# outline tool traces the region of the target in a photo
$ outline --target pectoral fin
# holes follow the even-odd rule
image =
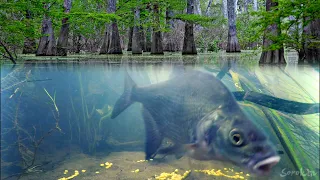
[[[148,110],[144,108],[143,111],[143,116],[145,124],[146,137],[145,144],[145,154],[146,154],[145,158],[146,160],[154,158],[154,155],[155,157],[157,151],[161,144],[163,139],[162,135],[159,130],[155,121],[152,116]]]
[[[183,156],[184,156],[186,152],[191,151],[197,148],[197,144],[193,143],[195,144],[176,144],[168,147],[162,148],[157,151],[158,154],[171,155],[175,155],[176,158],[179,159]]]

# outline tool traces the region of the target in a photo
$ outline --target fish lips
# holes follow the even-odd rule
[[[280,156],[276,155],[270,155],[272,156],[268,156],[258,161],[254,160],[251,160],[248,164],[249,170],[258,175],[268,175],[270,172],[273,166],[275,166],[280,160]]]

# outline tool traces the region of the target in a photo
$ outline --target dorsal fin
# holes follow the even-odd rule
[[[114,108],[112,112],[111,119],[113,119],[116,117],[123,111],[133,103],[132,98],[132,92],[133,90],[136,86],[136,84],[132,79],[128,73],[126,69],[125,70],[125,80],[124,91],[122,95],[120,97],[115,104]]]

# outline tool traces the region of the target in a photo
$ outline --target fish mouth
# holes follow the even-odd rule
[[[264,159],[256,163],[252,168],[253,171],[258,174],[262,175],[266,175],[270,173],[272,167],[277,164],[280,160],[280,156],[275,156],[277,155],[273,156],[272,156]]]

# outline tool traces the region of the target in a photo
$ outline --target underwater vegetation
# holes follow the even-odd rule
[[[51,110],[54,122],[54,125],[50,126],[48,130],[43,132],[40,136],[36,136],[36,129],[33,125],[34,135],[27,131],[22,125],[20,118],[21,99],[25,92],[22,87],[14,87],[27,82],[31,82],[30,77],[31,71],[29,70],[25,76],[25,80],[16,83],[7,87],[6,86],[1,90],[1,94],[9,88],[14,88],[14,92],[9,96],[9,100],[15,96],[17,99],[17,103],[13,110],[14,110],[13,117],[8,117],[12,119],[13,126],[9,129],[1,129],[1,136],[6,135],[13,131],[16,135],[16,142],[13,144],[18,146],[17,150],[21,159],[21,172],[11,175],[3,179],[17,176],[19,180],[19,178],[26,175],[33,173],[38,173],[43,171],[40,169],[41,165],[36,165],[36,159],[39,152],[40,147],[45,139],[51,135],[55,131],[62,133],[62,130],[59,125],[60,117],[59,109],[56,103],[56,93],[52,96],[44,87],[43,89],[49,100],[46,104],[48,105]],[[3,146],[6,142],[1,139],[2,142],[1,147],[1,154],[8,152],[10,153],[10,145],[3,149]],[[3,80],[5,85],[8,83],[5,78],[12,76],[12,74],[17,73],[14,71],[9,74],[3,79],[1,81]],[[3,162],[1,158],[1,167]],[[16,79],[13,80],[16,81]]]
[[[218,74],[220,79],[227,75],[232,78],[235,88],[240,91],[234,93],[237,100],[244,100],[244,106],[250,106],[256,109],[255,114],[258,110],[261,116],[265,116],[270,124],[274,132],[281,143],[286,153],[297,169],[313,169],[315,173],[318,166],[319,168],[319,162],[315,161],[313,157],[319,157],[319,153],[314,153],[319,149],[319,145],[316,140],[319,136],[319,125],[310,125],[316,122],[309,121],[302,116],[293,116],[293,114],[313,114],[314,120],[319,119],[319,109],[319,105],[306,90],[307,86],[303,87],[294,79],[298,77],[293,78],[289,72],[285,71],[280,67],[276,67],[285,74],[285,80],[280,79],[282,83],[278,87],[260,88],[269,82],[267,74],[273,72],[260,73],[264,71],[256,71],[256,76],[252,76],[248,77],[249,74],[236,73],[231,71],[229,66],[224,66],[223,73],[219,72]],[[266,95],[280,92],[282,91],[276,91],[282,87],[286,89],[291,87],[291,91],[285,95],[297,95],[301,96],[304,94],[308,94],[302,98],[307,102],[313,102],[311,103],[303,103],[276,98]],[[255,103],[272,109],[257,106],[251,103]],[[291,81],[300,88],[297,88],[289,82]],[[209,69],[212,73],[212,69],[206,67],[207,71]],[[303,177],[305,179],[312,178],[314,177]],[[258,92],[266,94],[262,96]],[[299,76],[303,76],[303,74],[299,74]],[[268,68],[260,67],[264,69]],[[285,114],[287,113],[293,113],[291,114]]]
[[[143,140],[145,133],[141,116],[137,113],[141,106],[134,105],[128,109],[115,120],[111,119],[112,112],[115,108],[114,104],[123,91],[123,66],[97,66],[104,69],[98,72],[80,69],[77,65],[69,70],[62,66],[50,65],[46,67],[40,64],[36,66],[25,66],[12,69],[1,78],[1,99],[2,103],[1,128],[1,167],[4,173],[1,179],[10,179],[30,177],[36,174],[41,175],[50,171],[50,167],[56,168],[59,164],[45,158],[49,149],[55,152],[71,145],[77,145],[82,152],[89,155],[103,154],[107,157],[110,152],[127,150],[142,151],[144,146]],[[305,73],[310,69],[304,69],[297,75],[283,67],[277,67],[278,71],[264,66],[255,69],[231,65],[204,65],[184,65],[185,69],[196,69],[213,75],[222,81],[228,88],[243,111],[264,129],[276,146],[276,150],[284,152],[279,155],[282,159],[276,167],[276,172],[280,172],[278,168],[287,167],[298,169],[308,169],[318,172],[319,164],[319,141],[319,109],[318,98],[312,89],[317,89],[309,78],[316,76]],[[185,172],[191,170],[187,178],[196,174],[204,174],[209,177],[223,178],[254,179],[255,175],[246,176],[247,172],[243,171],[232,172],[229,168],[202,167],[183,169],[175,165],[171,170],[153,171],[158,177],[167,175],[167,178],[178,177],[182,178]],[[136,84],[145,86],[166,81],[170,75],[168,68],[174,65],[159,65],[129,66],[128,71],[133,80],[138,80]],[[108,166],[103,162],[104,166],[100,168],[100,163],[96,165],[96,169],[68,167],[63,168],[56,179],[73,177],[74,179],[96,175],[104,175],[105,171],[115,170],[121,163],[110,160]],[[134,176],[155,179],[155,176],[147,175],[143,167],[133,165],[125,171]],[[150,163],[151,159],[141,161],[136,163]],[[310,177],[301,177],[301,179],[315,179]],[[76,153],[72,150],[68,150],[70,154]],[[74,177],[76,169],[79,173]],[[64,170],[69,170],[65,175]],[[169,142],[167,147],[173,144]]]

